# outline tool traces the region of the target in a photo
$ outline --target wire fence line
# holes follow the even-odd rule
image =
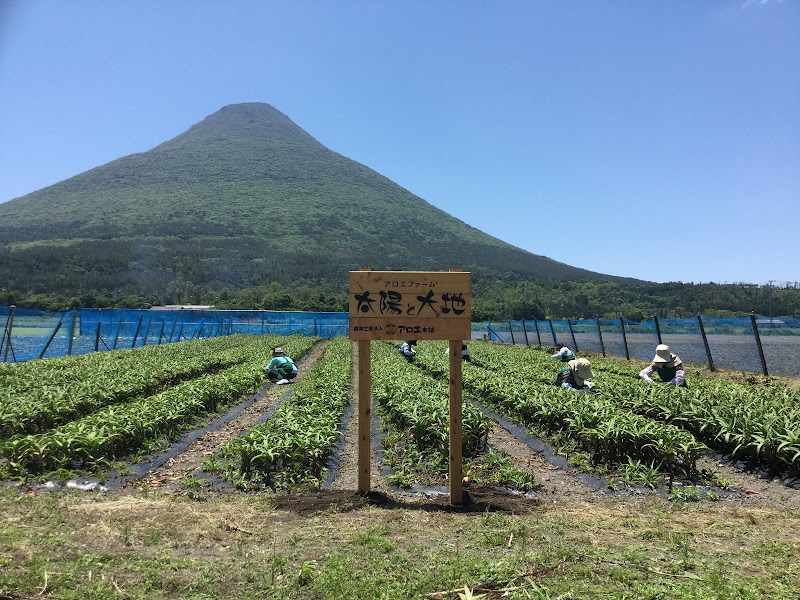
[[[599,319],[564,320],[523,320],[488,323],[473,329],[473,338],[482,338],[504,343],[549,347],[565,344],[574,350],[648,361],[653,358],[656,345],[664,343],[687,364],[706,365],[711,369],[727,369],[800,378],[800,317],[768,317],[752,314],[748,317],[730,318],[704,317],[698,316],[692,319],[671,319],[654,317],[650,321],[638,322],[622,318],[617,320]]]
[[[750,315],[738,318],[697,317],[693,319],[654,318],[643,323],[626,319],[532,320],[472,323],[472,339],[487,339],[497,342],[549,347],[564,343],[574,350],[644,360],[652,359],[656,344],[665,343],[688,364],[800,378],[800,318]],[[152,309],[83,309],[61,312],[51,312],[0,306],[0,321],[4,322],[3,336],[0,340],[0,361],[10,362],[168,343],[241,333],[290,335],[297,334],[330,338],[348,335],[348,314],[343,312],[257,311],[184,308],[176,310]]]

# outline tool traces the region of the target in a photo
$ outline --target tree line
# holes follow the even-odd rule
[[[685,318],[697,315],[720,317],[744,316],[752,312],[762,315],[800,317],[800,289],[745,284],[677,283],[630,285],[603,282],[509,281],[500,278],[480,277],[473,281],[472,317],[474,321],[488,320],[614,318],[622,316],[634,321],[647,321],[655,315],[661,318]],[[166,283],[162,290],[140,293],[112,294],[106,291],[87,291],[75,294],[38,293],[0,289],[0,304],[47,311],[62,311],[74,308],[127,308],[138,309],[170,304],[210,305],[220,310],[288,310],[326,312],[346,312],[348,308],[347,290],[332,291],[307,283],[290,286],[278,282],[241,288],[224,287],[214,290],[181,278]]]

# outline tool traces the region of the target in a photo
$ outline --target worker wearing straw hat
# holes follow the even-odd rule
[[[591,390],[592,384],[591,380],[594,376],[591,368],[591,364],[586,358],[577,358],[579,359],[570,360],[567,364],[558,374],[554,384],[563,388],[581,392],[587,392]]]
[[[657,373],[662,382],[681,387],[688,387],[685,381],[685,370],[681,360],[677,355],[671,352],[669,346],[664,344],[659,344],[656,348],[656,353],[651,364],[639,373],[639,377],[649,383],[653,383],[652,374]]]

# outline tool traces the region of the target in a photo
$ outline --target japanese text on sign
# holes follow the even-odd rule
[[[469,339],[471,310],[470,274],[462,272],[398,272],[356,271],[350,273],[350,296],[349,301],[350,335],[351,339]]]
[[[368,290],[361,294],[356,294],[357,312],[362,313],[377,312],[382,315],[399,315],[420,316],[429,315],[434,316],[445,315],[451,312],[456,315],[464,314],[466,302],[462,293],[456,294],[444,293],[436,296],[432,289],[425,295],[403,294],[396,291],[380,291],[375,294]]]

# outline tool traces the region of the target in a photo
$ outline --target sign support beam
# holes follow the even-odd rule
[[[463,477],[462,434],[462,340],[449,340],[449,347],[449,466],[450,502],[455,505],[463,503]]]
[[[359,436],[358,459],[358,493],[365,494],[370,491],[371,457],[371,342],[367,340],[358,340],[358,426]]]

